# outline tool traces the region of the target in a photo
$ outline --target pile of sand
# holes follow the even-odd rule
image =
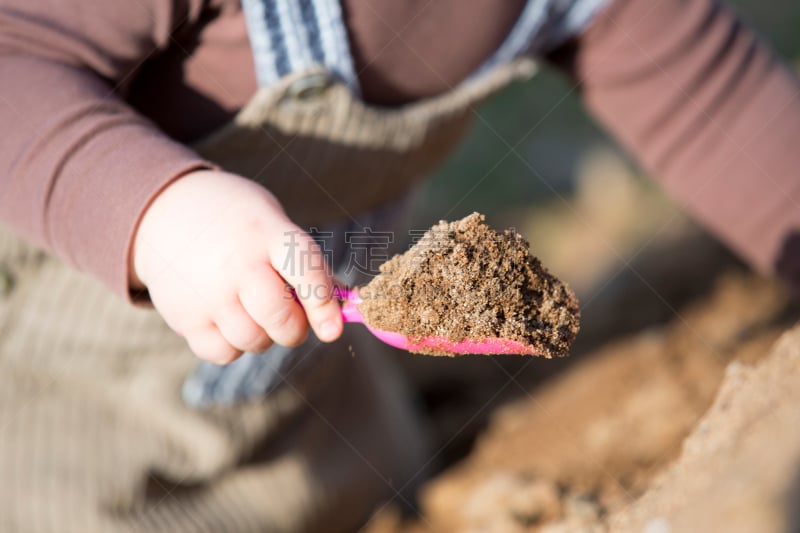
[[[577,298],[566,285],[548,272],[530,252],[528,243],[521,235],[509,230],[498,233],[486,225],[483,214],[474,213],[456,222],[442,221],[425,233],[421,240],[405,253],[396,256],[381,266],[379,275],[359,292],[363,302],[358,306],[367,323],[375,328],[403,333],[413,339],[428,336],[443,337],[453,341],[474,340],[497,337],[511,339],[536,348],[540,354],[549,357],[566,355],[579,329],[579,313]]]

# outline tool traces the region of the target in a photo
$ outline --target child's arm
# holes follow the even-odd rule
[[[197,355],[222,363],[244,350],[264,348],[274,339],[290,345],[301,341],[307,328],[306,314],[284,290],[277,272],[285,259],[286,232],[297,232],[271,194],[239,177],[216,171],[190,150],[173,141],[126,105],[116,94],[143,61],[168,45],[174,27],[196,22],[203,0],[167,1],[152,0],[85,2],[58,0],[5,0],[0,6],[0,122],[4,129],[0,150],[0,220],[128,297],[131,281],[143,281],[167,323],[183,332]],[[313,328],[323,340],[333,340],[341,330],[340,313],[331,293],[331,279],[318,270],[299,273],[284,270],[283,277],[293,284],[313,285],[317,291],[298,290]],[[303,233],[304,259],[322,256]],[[136,258],[130,253],[136,239]]]
[[[122,86],[135,76],[135,70],[147,58],[167,46],[174,26],[199,7],[200,0],[185,2],[133,1],[80,2],[57,0],[4,0],[0,6],[0,122],[3,126],[3,139],[0,143],[0,178],[3,182],[0,209],[1,220],[36,243],[54,251],[80,269],[89,271],[120,294],[127,296],[127,257],[135,226],[143,210],[157,192],[182,173],[211,166],[189,150],[167,138],[118,98]]]
[[[800,289],[800,262],[798,242],[800,227],[800,82],[722,3],[710,0],[616,0],[598,16],[577,43],[577,49],[559,51],[553,58],[579,81],[583,99],[591,111],[654,176],[698,218],[749,261],[763,271],[777,271]]]

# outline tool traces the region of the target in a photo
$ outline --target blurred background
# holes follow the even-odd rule
[[[413,228],[425,229],[440,219],[454,220],[479,210],[494,228],[513,227],[530,241],[532,251],[551,271],[570,284],[581,300],[582,329],[570,357],[558,360],[470,357],[458,361],[402,356],[398,359],[419,391],[420,405],[428,413],[435,436],[434,477],[419,494],[423,518],[403,521],[387,506],[370,525],[372,531],[545,531],[601,531],[603,519],[636,499],[679,456],[685,438],[710,408],[730,363],[750,365],[764,358],[776,340],[800,317],[784,286],[755,275],[709,235],[692,223],[582,110],[577,89],[545,64],[530,82],[516,84],[484,104],[466,142],[426,186],[415,211]],[[729,0],[730,5],[794,68],[800,72],[800,2],[793,0]],[[766,511],[755,495],[753,503],[759,516]],[[791,507],[800,508],[800,496]]]
[[[509,210],[534,212],[552,202],[556,193],[567,198],[574,196],[584,181],[596,171],[597,157],[602,163],[614,166],[613,171],[626,170],[633,179],[640,181],[640,177],[617,147],[591,120],[582,110],[577,89],[544,64],[540,73],[527,83],[516,84],[484,105],[471,135],[445,167],[438,173],[426,189],[426,198],[417,211],[418,222],[427,226],[441,218],[457,218],[478,210],[491,217],[506,216]],[[728,0],[728,4],[783,57],[800,69],[800,2],[793,0]],[[508,154],[508,145],[516,146],[516,154]]]
[[[428,185],[416,212],[415,227],[426,228],[440,219],[456,219],[479,210],[496,226],[514,226],[531,240],[537,253],[548,265],[570,269],[569,263],[580,260],[582,269],[569,279],[583,289],[597,283],[600,270],[614,271],[620,264],[606,264],[607,258],[597,258],[598,264],[586,261],[585,250],[613,243],[624,259],[657,232],[668,232],[676,214],[668,199],[642,175],[634,164],[582,109],[577,89],[552,69],[543,64],[540,72],[530,82],[517,84],[483,105],[469,138]],[[800,69],[800,2],[793,0],[729,0],[729,4],[785,59]],[[570,256],[561,226],[565,223],[569,227],[577,223],[587,235],[574,245],[582,255]],[[574,216],[569,216],[570,205],[575,205]]]

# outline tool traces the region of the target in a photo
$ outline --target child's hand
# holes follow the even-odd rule
[[[288,346],[299,345],[307,335],[309,323],[321,341],[332,341],[341,335],[342,323],[339,305],[333,295],[333,283],[327,272],[319,246],[288,219],[276,199],[262,187],[241,177],[223,172],[203,170],[190,173],[174,182],[159,194],[143,216],[134,241],[130,281],[133,289],[146,287],[154,305],[170,327],[185,336],[191,348],[198,357],[220,364],[231,362],[244,351],[261,352],[274,342]],[[295,301],[285,282],[295,288],[303,307]]]

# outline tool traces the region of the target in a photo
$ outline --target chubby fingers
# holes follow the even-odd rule
[[[281,345],[290,347],[297,346],[305,340],[308,334],[308,322],[302,308],[295,300],[290,289],[277,273],[267,265],[251,269],[242,279],[239,297],[244,311],[272,340]]]
[[[334,295],[334,285],[325,262],[323,254],[318,244],[307,234],[292,224],[288,224],[283,228],[285,238],[281,240],[273,240],[269,251],[273,267],[277,273],[293,287],[311,327],[319,339],[326,342],[331,342],[340,336],[343,328],[340,305]]]
[[[263,352],[271,346],[273,341],[264,328],[253,319],[243,306],[238,296],[234,296],[233,300],[227,305],[222,307],[216,314],[215,321],[217,328],[228,343],[239,350],[256,353]]]
[[[199,358],[220,365],[224,365],[233,362],[242,354],[242,350],[240,350],[230,344],[215,325],[211,324],[202,328],[186,332],[185,337],[188,344],[193,353]]]
[[[269,258],[254,262],[237,272],[232,284],[218,294],[225,297],[216,300],[211,315],[198,316],[194,327],[183,324],[183,329],[171,327],[184,333],[192,351],[199,357],[217,364],[228,364],[245,352],[263,352],[274,343],[291,347],[300,345],[307,337],[309,324],[320,340],[330,342],[339,337],[342,331],[341,309],[334,292],[334,282],[330,275],[319,245],[307,234],[287,221],[271,227],[272,238],[267,240]],[[275,238],[276,234],[286,238]]]
[[[192,350],[199,358],[221,365],[227,364],[235,360],[244,352],[260,353],[268,349],[274,342],[286,346],[297,346],[307,338],[308,326],[305,315],[280,277],[267,267],[265,267],[244,277],[241,294],[228,304],[221,307],[214,315],[213,323],[186,332],[186,340]]]

